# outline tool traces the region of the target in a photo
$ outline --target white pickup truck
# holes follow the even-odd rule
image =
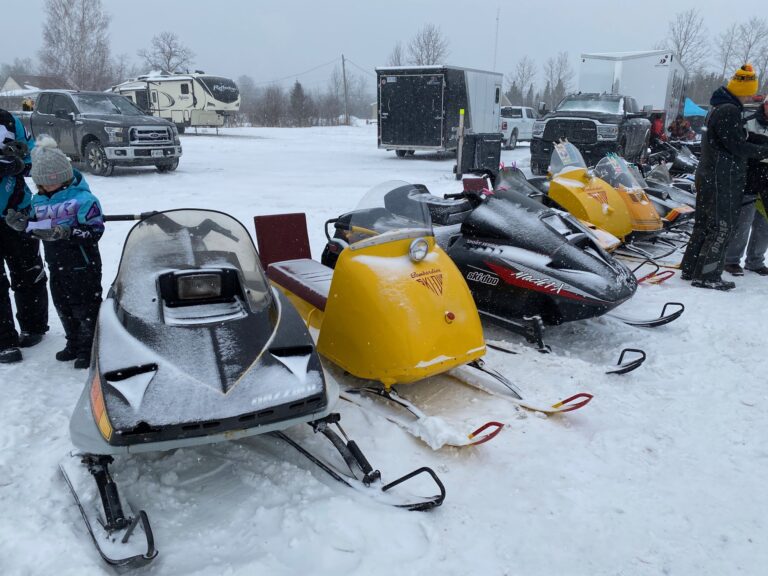
[[[522,106],[505,106],[501,108],[501,131],[504,135],[503,140],[506,149],[514,149],[519,141],[530,141],[532,138],[532,130],[534,121],[539,117],[533,108]]]

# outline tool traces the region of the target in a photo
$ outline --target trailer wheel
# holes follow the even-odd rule
[[[516,130],[514,130],[507,141],[506,148],[510,150],[514,150],[516,148],[518,136]]]
[[[408,150],[407,153],[407,155],[411,156],[415,155],[415,150]]]
[[[394,152],[396,152],[396,156],[399,158],[401,158],[405,157],[408,151],[406,150],[398,149]]]
[[[90,172],[95,175],[104,176],[109,176],[113,173],[114,165],[108,161],[103,147],[98,140],[92,140],[86,145],[85,152],[85,162]]]

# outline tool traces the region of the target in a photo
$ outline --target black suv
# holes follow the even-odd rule
[[[32,134],[36,137],[46,133],[55,140],[63,152],[75,160],[82,160],[92,173],[104,176],[110,175],[115,165],[153,165],[161,172],[168,172],[177,168],[182,151],[176,126],[167,120],[147,115],[122,95],[100,92],[49,90],[40,93],[29,121]]]
[[[651,124],[645,113],[640,110],[634,98],[613,94],[580,93],[566,96],[553,111],[534,123],[531,145],[531,171],[538,176],[547,172],[554,144],[565,138],[579,149],[588,165],[594,165],[609,152],[617,153],[631,162],[637,162],[648,148]]]

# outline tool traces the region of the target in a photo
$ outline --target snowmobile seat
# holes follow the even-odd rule
[[[254,223],[259,255],[262,267],[266,270],[271,263],[290,260],[311,258],[311,254],[307,231],[306,216],[303,212],[271,215],[255,216]]]
[[[334,270],[310,258],[297,259],[271,263],[267,269],[267,276],[273,281],[318,309],[324,312],[329,293]]]

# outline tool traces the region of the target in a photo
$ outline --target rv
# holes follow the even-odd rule
[[[465,110],[464,128],[468,133],[500,133],[500,100],[503,75],[499,73],[448,66],[430,66],[382,67],[376,69],[378,84],[378,149],[394,150],[399,158],[412,153],[416,150],[443,152],[457,149],[460,111]]]
[[[240,96],[238,87],[231,79],[208,75],[201,71],[187,74],[150,74],[133,79],[112,87],[112,91],[124,95],[140,108],[150,114],[170,120],[176,124],[180,133],[187,127],[219,127],[223,125],[225,116],[237,113],[240,106]]]

